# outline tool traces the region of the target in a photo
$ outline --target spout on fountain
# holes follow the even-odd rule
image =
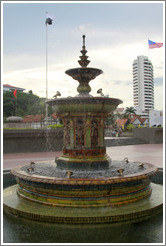
[[[123,175],[124,169],[118,169],[117,171],[121,177]]]
[[[26,171],[30,172],[34,171],[34,168],[32,167],[30,167],[26,169],[28,170]]]
[[[70,178],[73,174],[73,172],[71,171],[67,171],[66,174],[67,174],[67,178]]]
[[[142,168],[144,168],[144,163],[139,163],[139,167]]]
[[[126,163],[129,163],[129,161],[127,157],[126,157],[122,160]]]

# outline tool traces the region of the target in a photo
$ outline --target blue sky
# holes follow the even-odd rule
[[[103,93],[113,97],[120,98],[124,102],[120,107],[133,106],[132,69],[132,62],[140,55],[148,56],[148,38],[156,42],[164,42],[163,27],[163,4],[161,1],[155,2],[90,2],[34,2],[3,2],[2,14],[3,26],[3,84],[7,83],[16,86],[24,88],[28,91],[32,89],[35,94],[45,97],[46,82],[46,31],[45,20],[47,12],[55,17],[53,25],[47,26],[48,36],[48,97],[51,99],[58,89],[61,93],[62,97],[78,95],[77,90],[78,82],[71,79],[65,72],[69,68],[79,67],[77,62],[79,58],[82,45],[82,35],[86,34],[86,47],[88,51],[89,60],[92,60],[88,67],[96,67],[102,69],[104,73],[89,83],[92,89],[91,94],[96,97],[96,92],[99,88],[103,88]],[[164,47],[157,49],[149,50],[149,58],[153,64],[154,68],[155,88],[155,109],[163,110],[163,75]]]

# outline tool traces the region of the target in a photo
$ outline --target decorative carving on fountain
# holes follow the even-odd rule
[[[65,123],[64,121],[64,148],[69,148],[70,146],[70,123],[68,119]]]
[[[99,138],[98,133],[98,124],[97,120],[92,120],[91,125],[91,147],[97,147],[98,145],[98,136]]]
[[[78,119],[76,123],[76,146],[80,148],[84,147],[84,127],[85,123],[82,119]]]

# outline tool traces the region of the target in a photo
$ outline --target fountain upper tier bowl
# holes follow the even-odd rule
[[[101,113],[99,114],[103,113],[106,114],[110,113],[115,110],[120,103],[122,103],[123,102],[119,99],[106,97],[69,97],[65,98],[51,99],[47,100],[47,102],[52,108],[55,113]]]

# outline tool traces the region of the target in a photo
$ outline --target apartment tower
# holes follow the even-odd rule
[[[148,115],[149,110],[155,109],[154,108],[154,89],[153,70],[153,66],[150,60],[145,56],[137,56],[137,59],[133,61],[133,89],[134,103],[134,107],[140,111],[142,111]]]

